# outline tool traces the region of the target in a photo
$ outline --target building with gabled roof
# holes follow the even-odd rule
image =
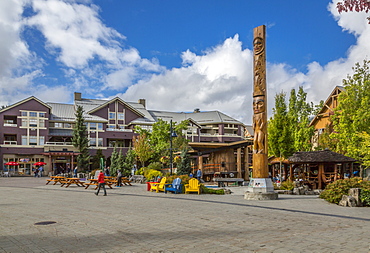
[[[135,126],[139,126],[150,131],[153,124],[159,120],[179,122],[189,119],[189,127],[183,134],[192,142],[228,143],[243,140],[245,136],[250,136],[251,134],[244,124],[223,113],[216,111],[202,112],[198,110],[191,112],[175,112],[152,110],[147,109],[145,100],[141,99],[137,102],[127,102],[118,97],[108,100],[82,98],[81,93],[75,91],[74,104],[52,103],[44,102],[32,96],[0,110],[0,156],[4,164],[10,161],[14,161],[20,163],[14,170],[27,174],[32,174],[32,164],[36,162],[46,162],[45,171],[55,173],[74,168],[78,151],[72,144],[73,127],[76,119],[75,112],[77,106],[82,106],[84,110],[84,116],[90,141],[90,155],[95,155],[97,150],[101,149],[105,157],[109,157],[116,146],[125,153],[131,147]]]
[[[309,126],[313,126],[315,129],[314,135],[312,140],[313,146],[313,148],[318,147],[320,135],[323,133],[326,128],[331,132],[333,130],[332,127],[332,123],[330,117],[330,116],[334,115],[334,111],[335,109],[338,105],[338,98],[341,92],[345,91],[344,87],[340,86],[336,86],[330,94],[319,112],[311,121],[309,125]]]

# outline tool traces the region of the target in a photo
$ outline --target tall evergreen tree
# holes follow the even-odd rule
[[[119,155],[116,149],[116,148],[115,146],[111,155],[110,161],[111,161],[110,167],[110,171],[111,175],[115,175],[117,170],[118,168],[119,170]]]
[[[80,171],[83,170],[87,170],[89,167],[89,163],[90,157],[88,148],[89,146],[89,141],[88,136],[87,129],[83,115],[84,111],[82,106],[77,106],[75,115],[76,119],[75,124],[73,130],[73,135],[72,142],[74,147],[78,149],[80,153],[77,157],[77,165]]]

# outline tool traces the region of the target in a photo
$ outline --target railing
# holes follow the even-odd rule
[[[15,127],[19,126],[16,124],[6,123],[5,122],[3,126]]]
[[[4,145],[17,145],[17,141],[4,141]]]
[[[73,145],[72,142],[46,142],[45,146],[46,145],[52,145],[57,146],[57,145],[61,146],[66,145]]]
[[[133,130],[131,129],[121,129],[111,128],[107,128],[106,131],[114,131],[129,132],[133,132]]]

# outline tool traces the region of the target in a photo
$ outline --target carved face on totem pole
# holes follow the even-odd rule
[[[264,49],[263,39],[259,37],[258,37],[256,38],[255,38],[253,42],[254,52],[256,54],[260,54]]]
[[[264,97],[254,97],[253,100],[253,108],[254,114],[257,114],[265,112],[265,102],[263,98]]]

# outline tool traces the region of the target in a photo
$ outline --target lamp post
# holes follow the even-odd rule
[[[173,167],[173,157],[172,150],[173,152],[172,145],[172,139],[173,137],[177,137],[176,133],[174,132],[173,131],[172,124],[172,120],[170,120],[170,175],[172,175]]]

